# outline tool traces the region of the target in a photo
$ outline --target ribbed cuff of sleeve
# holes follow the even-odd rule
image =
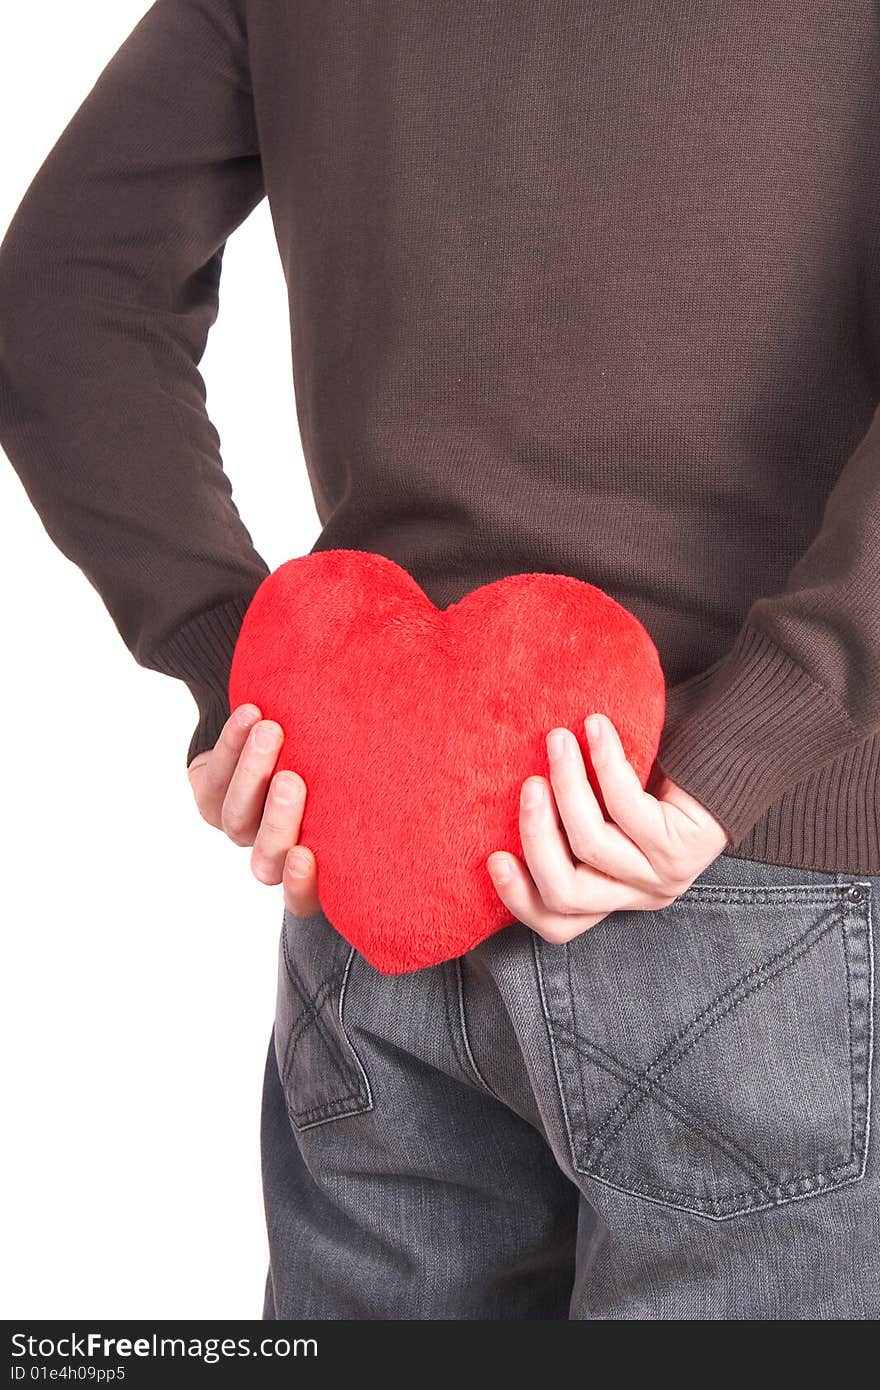
[[[150,657],[146,664],[158,671],[184,680],[197,702],[199,717],[187,751],[187,768],[198,753],[212,747],[230,714],[228,684],[233,652],[245,613],[253,594],[234,599],[191,618],[173,633]]]
[[[667,690],[666,718],[656,758],[662,772],[703,804],[727,832],[733,847],[743,838],[771,805],[795,784],[848,747],[865,739],[833,697],[767,635],[746,623],[729,652],[707,670]]]

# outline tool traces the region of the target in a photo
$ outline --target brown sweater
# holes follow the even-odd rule
[[[565,571],[602,587],[638,615],[657,643],[670,691],[659,765],[722,821],[734,855],[836,871],[880,874],[880,263],[880,38],[873,0],[222,0],[157,0],[102,73],[37,173],[0,248],[0,439],[52,538],[96,586],[137,661],[187,681],[201,712],[188,757],[212,744],[225,717],[229,659],[243,612],[267,570],[231,500],[198,366],[217,307],[223,242],[267,194],[290,294],[297,405],[307,466],[323,530],[315,546],[377,550],[404,565],[439,606],[512,571]]]

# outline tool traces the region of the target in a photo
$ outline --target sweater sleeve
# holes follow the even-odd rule
[[[781,591],[754,600],[730,648],[715,663],[667,691],[667,716],[656,759],[662,771],[702,803],[727,831],[732,844],[739,842],[778,798],[823,766],[880,732],[880,409],[865,436],[841,469],[826,499],[820,529],[789,572]]]
[[[212,745],[229,711],[226,687],[232,651],[245,609],[268,570],[239,516],[221,460],[219,436],[207,413],[205,384],[198,367],[216,314],[225,239],[265,195],[248,71],[242,0],[156,0],[103,70],[36,173],[0,246],[0,441],[53,542],[93,583],[137,663],[186,681],[200,712],[186,759]]]

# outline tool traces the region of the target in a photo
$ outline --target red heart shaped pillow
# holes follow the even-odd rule
[[[399,974],[458,956],[513,920],[489,878],[484,862],[491,851],[507,849],[523,857],[518,827],[520,784],[529,774],[547,773],[546,733],[555,726],[567,726],[578,738],[592,786],[605,810],[583,729],[583,717],[595,710],[610,716],[644,787],[655,757],[665,712],[665,683],[656,647],[636,617],[598,588],[568,575],[519,572],[474,590],[445,609],[438,609],[407,571],[379,553],[327,548],[287,561],[264,580],[246,611],[233,656],[229,685],[231,708],[252,701],[286,733],[276,768],[294,769],[305,779],[307,794],[300,839],[316,853],[321,908],[336,928],[378,971]]]

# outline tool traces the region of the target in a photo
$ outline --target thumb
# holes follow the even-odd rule
[[[320,910],[317,881],[317,866],[314,854],[307,846],[299,844],[292,847],[285,857],[282,881],[285,908],[294,915],[303,916],[312,915]]]

